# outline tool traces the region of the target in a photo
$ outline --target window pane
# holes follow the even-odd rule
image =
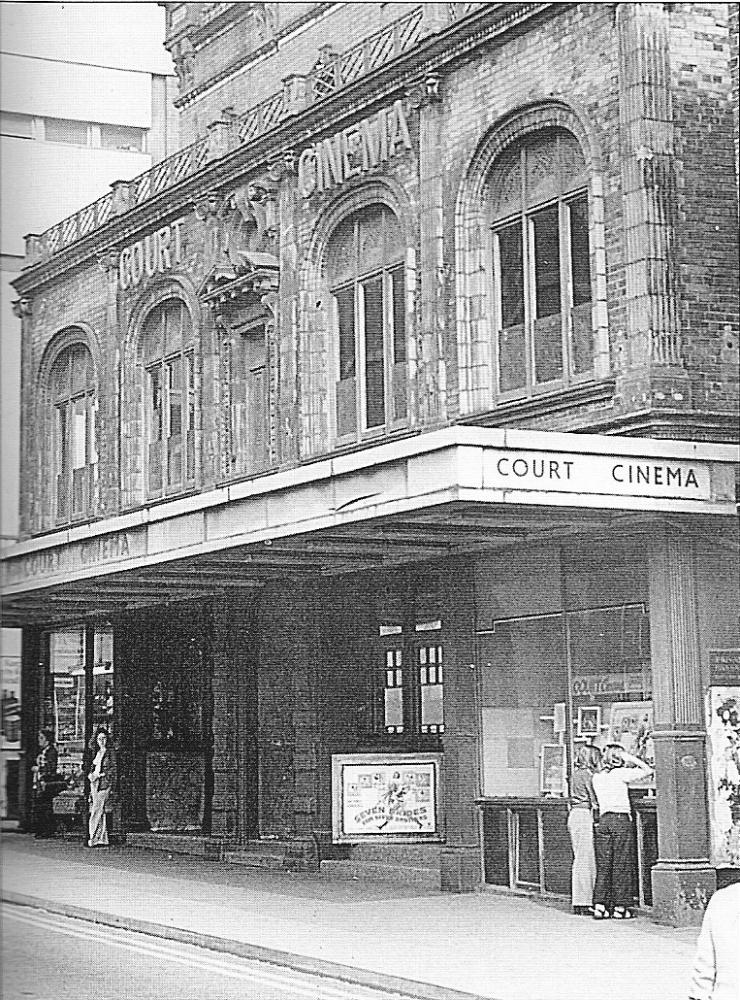
[[[378,277],[363,283],[364,313],[365,389],[365,408],[366,426],[369,428],[381,426],[385,423],[385,377],[383,331],[383,294],[382,277]]]
[[[499,278],[501,293],[501,327],[505,329],[523,324],[524,320],[524,280],[521,223],[517,222],[498,231],[497,236],[500,272]]]
[[[45,135],[46,141],[82,145],[88,145],[88,122],[55,118],[45,118]]]
[[[396,364],[406,362],[405,310],[404,291],[404,268],[395,268],[391,273],[393,304],[393,360]]]
[[[403,732],[403,689],[400,687],[386,688],[384,695],[384,725],[386,730],[398,733]]]
[[[422,732],[442,732],[444,717],[443,712],[443,688],[441,684],[428,684],[421,687],[421,724]]]
[[[557,205],[533,215],[532,224],[535,281],[534,353],[535,369],[535,382],[542,383],[562,378],[563,370],[561,304],[559,227]]]
[[[560,264],[558,206],[553,206],[532,216],[534,247],[536,317],[541,318],[557,314],[561,312],[560,279]]]
[[[384,216],[388,217],[388,212],[379,205],[374,205],[364,209],[359,215],[358,263],[358,273],[362,275],[381,267],[384,261]]]
[[[168,408],[169,412],[168,429],[168,437],[179,437],[182,433],[183,420],[182,405],[182,358],[176,358],[167,363],[168,381]]]
[[[67,404],[57,407],[56,433],[55,452],[57,456],[57,517],[62,518],[68,515],[68,483],[70,475],[69,470],[69,461],[67,421]]]
[[[128,126],[112,124],[100,124],[101,148],[142,151],[144,147],[144,137],[145,133],[143,129]]]
[[[518,222],[500,229],[496,234],[498,257],[498,280],[500,292],[500,328],[498,336],[499,391],[504,392],[526,386],[526,360],[524,314],[524,278],[522,232],[522,223]]]
[[[182,358],[175,358],[167,364],[168,380],[168,396],[167,459],[168,471],[167,480],[169,485],[179,485],[183,478],[183,469],[182,465],[183,455],[183,403],[182,380]]]
[[[163,406],[161,376],[161,370],[158,366],[150,371],[149,434],[148,462],[149,478],[149,490],[155,492],[162,489],[162,450],[163,428]]]
[[[73,421],[71,431],[71,449],[72,469],[84,468],[87,463],[86,459],[87,453],[88,424],[87,403],[86,398],[78,398],[73,405]]]
[[[570,241],[573,294],[573,305],[578,306],[591,301],[590,251],[589,244],[588,215],[587,197],[585,195],[569,204],[570,226]]]
[[[339,290],[335,294],[339,328],[339,379],[355,378],[356,370],[354,293],[352,287]]]
[[[189,481],[195,477],[195,384],[194,357],[191,353],[185,356],[187,386],[187,422],[186,427],[187,441],[185,479]]]

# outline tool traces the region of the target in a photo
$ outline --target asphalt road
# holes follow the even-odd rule
[[[377,991],[327,978],[305,974],[271,964],[244,959],[170,941],[4,903],[2,907],[2,1000],[408,1000],[399,994]]]

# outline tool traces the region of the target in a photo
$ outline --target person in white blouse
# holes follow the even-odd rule
[[[593,777],[593,787],[599,807],[599,821],[595,830],[596,878],[594,893],[594,919],[629,919],[636,915],[633,909],[633,897],[635,877],[635,849],[628,786],[633,781],[644,778],[652,772],[651,768],[641,760],[628,753],[618,744],[608,744],[602,756],[601,769]]]
[[[696,954],[689,992],[690,1000],[736,1000],[740,995],[740,881],[715,892],[707,906],[697,944]]]
[[[88,777],[90,785],[90,810],[87,847],[109,846],[106,811],[115,788],[116,766],[115,753],[109,746],[108,732],[103,726],[96,731],[94,738],[94,747],[96,751]]]

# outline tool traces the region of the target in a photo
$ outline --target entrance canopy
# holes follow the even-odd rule
[[[739,456],[735,446],[685,442],[479,428],[456,426],[311,463],[16,544],[4,551],[3,625],[64,625],[91,616],[108,617],[137,607],[257,588],[269,580],[353,572],[589,531],[635,530],[658,515],[692,515],[708,529],[735,514],[735,469]]]

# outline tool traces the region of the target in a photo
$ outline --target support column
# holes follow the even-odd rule
[[[116,619],[113,626],[114,646],[114,727],[119,747],[119,787],[122,830],[148,830],[146,804],[147,779],[146,772],[146,750],[151,737],[152,706],[151,701],[151,656],[152,634],[155,628],[153,621],[143,609]]]
[[[22,630],[21,665],[21,754],[19,770],[19,806],[20,830],[29,831],[33,828],[32,798],[32,766],[34,766],[38,732],[42,723],[42,695],[43,662],[42,647],[43,638],[41,628],[26,626]]]
[[[221,596],[214,601],[212,694],[213,772],[213,788],[211,832],[214,837],[242,842],[258,837],[257,812],[256,693],[256,642],[254,628],[254,606],[252,597],[247,593],[234,597]]]
[[[699,643],[694,543],[687,531],[663,524],[652,533],[650,556],[650,601],[651,651],[653,678],[659,860],[652,873],[654,916],[657,921],[677,926],[699,924],[707,901],[716,886],[716,873],[709,863],[709,828],[704,721]]]
[[[419,264],[416,275],[422,274],[420,324],[416,339],[416,406],[412,395],[410,413],[420,424],[433,425],[447,418],[447,370],[445,354],[446,327],[448,308],[448,275],[444,257],[444,173],[439,152],[445,143],[444,122],[440,93],[441,79],[436,73],[429,73],[411,93],[412,104],[418,107],[419,121],[420,234],[421,240]]]
[[[474,662],[474,614],[471,564],[462,562],[449,566],[444,614],[445,641],[444,708],[445,728],[443,746],[444,805],[446,840],[441,852],[441,889],[450,892],[468,892],[477,890],[482,882],[482,869],[478,814],[475,799],[478,793],[476,677]]]

